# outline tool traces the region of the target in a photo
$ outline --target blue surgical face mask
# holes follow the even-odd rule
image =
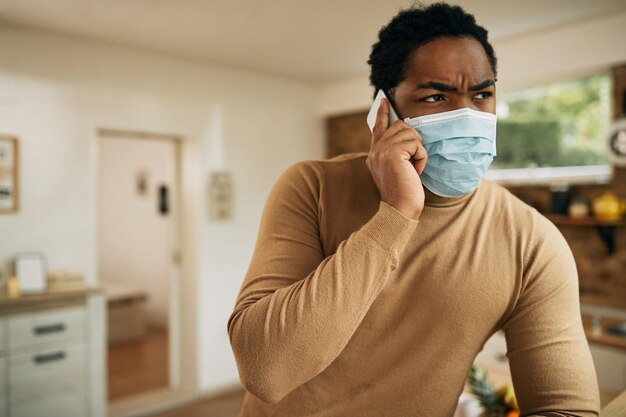
[[[435,194],[444,197],[455,197],[467,194],[476,188],[484,176],[496,153],[496,116],[491,113],[482,112],[467,108],[418,117],[403,119],[406,123],[417,130],[422,137],[424,146],[428,155],[428,161],[420,177],[425,187]]]

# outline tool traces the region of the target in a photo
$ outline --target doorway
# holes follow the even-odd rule
[[[110,403],[158,390],[177,388],[179,379],[178,368],[178,285],[180,256],[179,193],[180,175],[180,139],[174,136],[101,129],[99,133],[98,174],[98,265],[99,283],[107,295],[107,321],[108,327],[107,376],[108,398]]]

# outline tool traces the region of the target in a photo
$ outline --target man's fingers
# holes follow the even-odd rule
[[[388,101],[382,97],[380,105],[378,109],[374,127],[372,135],[372,145],[379,141],[389,126],[389,105]]]
[[[420,134],[413,128],[402,121],[397,121],[391,126],[387,126],[389,109],[389,104],[386,99],[381,99],[381,105],[378,110],[375,125],[373,130],[370,154],[367,161],[369,167],[373,161],[369,161],[372,151],[381,156],[383,152],[387,153],[393,148],[401,150],[415,168],[418,174],[422,173],[426,165],[428,158],[427,153],[422,143],[423,140]],[[384,142],[378,143],[384,135],[385,137]],[[375,145],[377,150],[373,150]]]
[[[423,145],[420,143],[417,150],[413,156],[413,165],[417,171],[418,175],[421,175],[427,163],[428,159],[428,155]]]
[[[422,171],[425,166],[428,159],[428,156],[425,148],[420,141],[413,137],[409,138],[405,138],[395,142],[389,145],[392,146],[397,147],[408,154],[408,158],[415,167],[420,175]]]
[[[411,140],[415,140],[422,144],[422,137],[416,130],[405,123],[401,121],[397,121],[387,130],[385,134],[385,138],[384,142],[392,144],[400,141]]]
[[[376,153],[380,155],[394,153],[393,149],[399,151],[398,156],[404,153],[404,158],[411,161],[412,165],[414,161],[427,159],[427,153],[422,143],[422,138],[412,129],[404,129],[390,136],[382,142],[378,144]]]

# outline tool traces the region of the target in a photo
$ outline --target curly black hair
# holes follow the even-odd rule
[[[436,3],[427,7],[420,5],[400,11],[389,23],[380,30],[378,42],[373,45],[369,59],[367,63],[371,66],[370,81],[374,89],[374,96],[380,88],[389,95],[392,91],[404,78],[408,63],[412,53],[415,49],[433,40],[444,37],[471,37],[480,42],[486,53],[495,76],[497,72],[497,59],[493,48],[488,39],[488,31],[483,27],[477,24],[473,15],[466,13],[460,6],[454,6],[444,3]]]

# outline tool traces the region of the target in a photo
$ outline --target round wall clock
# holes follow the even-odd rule
[[[626,166],[626,118],[622,118],[613,123],[609,129],[607,140],[607,151],[610,161],[616,165],[621,166]]]

